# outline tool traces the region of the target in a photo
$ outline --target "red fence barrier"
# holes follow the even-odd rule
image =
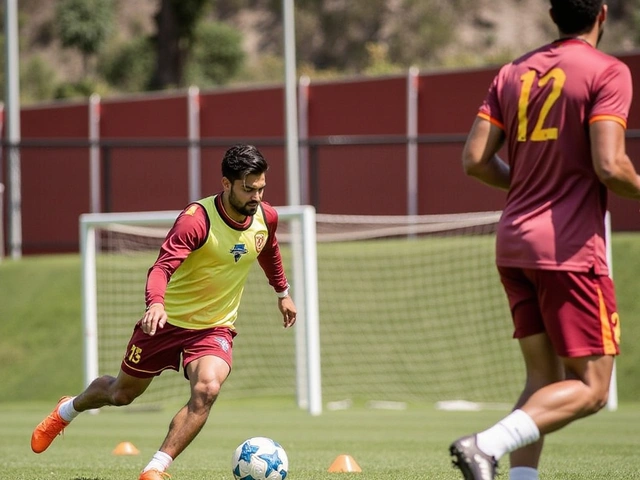
[[[180,209],[192,199],[220,191],[220,160],[227,147],[238,142],[257,144],[271,164],[265,199],[276,206],[287,203],[284,86],[259,88],[210,90],[194,95],[193,91],[102,100],[93,114],[89,103],[63,103],[23,108],[21,115],[22,139],[20,144],[22,244],[24,254],[78,251],[78,216],[89,211],[143,211]],[[414,201],[418,214],[500,210],[505,196],[464,176],[460,162],[460,148],[497,67],[483,69],[422,74],[415,78],[416,98],[410,96],[410,76],[313,83],[301,92],[301,132],[302,198],[323,213],[405,215]],[[639,230],[637,203],[612,196],[610,204],[613,230]],[[640,161],[640,104],[634,103],[629,120],[628,151],[638,166]],[[5,187],[4,198],[5,248],[12,240],[7,231],[11,200]],[[640,80],[640,54],[619,57],[630,66]],[[417,126],[414,137],[410,132],[412,100],[415,108]],[[412,172],[409,145],[415,145],[417,170]],[[2,162],[0,183],[7,185],[7,162]],[[418,188],[414,198],[409,188],[413,181]],[[94,138],[90,136],[92,121],[95,127]],[[6,159],[6,143],[1,159]]]

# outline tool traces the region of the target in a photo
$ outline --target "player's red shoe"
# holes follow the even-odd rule
[[[155,469],[152,469],[141,473],[138,480],[166,480],[172,478],[169,474],[165,472],[161,472]]]
[[[61,418],[58,412],[60,405],[72,397],[66,396],[61,398],[52,413],[47,416],[33,431],[31,441],[31,448],[36,453],[41,453],[47,449],[53,441],[57,435],[61,434],[65,428],[69,423]]]

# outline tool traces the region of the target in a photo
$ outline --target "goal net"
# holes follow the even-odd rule
[[[409,403],[435,403],[444,408],[480,408],[514,401],[522,388],[524,375],[517,343],[513,340],[509,310],[494,263],[494,241],[499,212],[417,216],[347,216],[316,214],[308,217],[281,206],[278,235],[287,274],[292,285],[292,295],[302,315],[294,329],[283,330],[275,295],[257,263],[247,282],[236,325],[238,334],[234,342],[234,369],[226,383],[221,398],[267,397],[289,397],[316,414],[324,408],[345,408],[356,403],[383,408],[401,408]],[[144,311],[144,288],[147,272],[157,256],[159,247],[177,212],[150,212],[139,214],[92,214],[81,217],[83,237],[85,323],[89,329],[85,363],[86,382],[99,374],[116,374],[133,327]],[[188,386],[181,372],[168,371],[159,376],[133,405],[154,406],[188,399]],[[312,217],[313,228],[304,227]],[[95,318],[95,337],[90,331]]]
[[[321,412],[315,225],[315,210],[309,206],[295,207],[278,207],[279,219],[278,237],[288,278],[296,297],[298,323],[304,327],[284,330],[276,296],[256,262],[246,284],[236,327],[238,334],[234,341],[234,372],[226,382],[223,394],[227,398],[292,395],[299,405],[315,415]],[[157,258],[161,244],[180,211],[93,214],[80,216],[81,249],[83,270],[82,292],[84,336],[84,381],[86,386],[99,375],[117,375],[135,324],[142,316],[145,308],[144,294],[147,272]],[[187,402],[189,389],[182,370],[178,373],[170,370],[155,378],[148,390],[128,408],[158,409],[170,402]]]

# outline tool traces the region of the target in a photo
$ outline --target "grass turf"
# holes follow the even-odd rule
[[[4,260],[0,265],[0,433],[0,480],[134,480],[160,444],[176,407],[159,412],[132,413],[112,408],[98,415],[83,415],[42,456],[31,453],[28,441],[33,427],[50,411],[59,395],[78,392],[81,388],[80,272],[78,255],[27,257],[20,261]],[[360,405],[345,411],[325,411],[321,417],[311,417],[293,406],[293,399],[257,399],[250,401],[225,401],[224,392],[210,420],[199,437],[170,468],[174,480],[232,479],[229,462],[234,448],[248,436],[269,435],[282,443],[290,457],[290,479],[388,479],[453,479],[460,478],[450,466],[447,445],[459,435],[485,428],[506,412],[439,412],[427,405],[410,405],[406,411],[369,410]],[[617,362],[620,411],[604,412],[576,423],[548,437],[541,466],[541,478],[547,480],[640,479],[639,433],[640,417],[640,383],[640,348],[637,344],[640,326],[633,318],[640,307],[637,291],[637,272],[640,267],[640,234],[613,234],[614,274],[623,329],[623,354]],[[362,474],[331,474],[326,471],[333,459],[344,452],[353,456],[363,469]],[[132,441],[141,451],[141,455],[124,458],[110,453],[120,441]],[[501,471],[507,471],[509,461],[503,459]]]
[[[501,411],[467,412],[442,412],[430,407],[410,405],[405,411],[376,410],[358,407],[342,411],[328,411],[318,417],[312,417],[292,406],[290,400],[276,399],[226,402],[221,398],[200,435],[170,468],[173,480],[232,480],[229,461],[236,446],[250,436],[266,436],[276,439],[287,450],[290,466],[288,480],[365,479],[459,479],[461,475],[451,468],[447,447],[456,437],[487,426],[504,415]],[[83,414],[44,453],[37,455],[30,451],[29,440],[32,429],[54,405],[41,403],[5,404],[0,411],[0,422],[3,434],[0,439],[0,480],[134,480],[156,450],[177,407],[158,412],[127,412],[113,408],[104,410],[99,415]],[[575,423],[547,438],[541,469],[541,478],[549,480],[640,479],[640,436],[636,428],[640,423],[640,404],[625,404],[616,412],[603,412]],[[362,468],[362,473],[328,473],[327,469],[333,460],[340,454],[350,454]],[[131,441],[141,452],[135,456],[118,456],[111,454],[117,443]],[[501,472],[508,471],[508,460],[502,459]]]

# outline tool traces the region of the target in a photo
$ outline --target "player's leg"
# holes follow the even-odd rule
[[[146,390],[152,381],[154,377],[142,378],[134,377],[120,370],[118,377],[107,376],[107,375],[96,378],[86,389],[73,400],[72,405],[77,412],[82,412],[87,410],[100,408],[104,406],[122,406],[130,404]]]
[[[613,283],[608,276],[597,275],[592,271],[584,273],[541,271],[536,273],[545,327],[557,355],[561,356],[567,375],[567,379],[544,387],[530,397],[522,408],[535,422],[543,434],[552,432],[575,420],[595,413],[606,405],[615,355],[619,353],[619,327]]]
[[[222,385],[230,373],[230,366],[223,359],[211,355],[207,355],[189,363],[186,370],[190,381],[191,395],[187,404],[179,410],[170,423],[168,432],[159,450],[141,473],[140,480],[153,480],[162,478],[161,476],[174,460],[195,438],[207,421],[211,408],[218,396]]]
[[[517,409],[485,432],[460,439],[451,445],[451,453],[458,459],[456,463],[468,479],[485,479],[492,480],[495,476],[492,462],[508,452],[513,452],[525,446],[537,443],[542,435],[553,432],[575,420],[599,411],[606,404],[613,365],[613,355],[618,354],[619,328],[612,281],[607,277],[586,273],[532,271],[528,273],[539,294],[541,311],[545,329],[555,352],[562,360],[565,369],[570,375],[563,380],[546,385],[535,391],[525,400],[521,408]],[[522,454],[521,461],[530,461],[537,454],[534,446],[531,451]],[[538,478],[535,469],[532,475],[521,478]],[[516,336],[527,338],[519,334],[516,320]]]
[[[222,385],[230,372],[230,366],[222,359],[215,356],[204,356],[190,363],[187,367],[187,372],[190,379],[191,395],[187,404],[174,416],[169,427],[169,431],[161,446],[160,450],[175,458],[187,447],[200,431],[206,422],[211,408],[218,396]]]
[[[499,267],[500,278],[508,298],[514,324],[514,338],[528,338],[523,350],[527,376],[525,386],[518,403],[523,403],[539,385],[546,384],[544,378],[551,376],[551,372],[556,370],[555,366],[556,358],[544,354],[547,349],[546,345],[544,324],[538,303],[538,298],[535,286],[522,269]],[[526,433],[526,442],[518,432],[514,435],[512,422],[500,422],[485,431],[458,439],[450,447],[454,466],[461,470],[466,480],[491,480],[496,477],[497,461],[507,450],[498,450],[495,445],[503,445],[508,439],[513,450],[539,440],[529,436],[536,434],[529,424],[522,432]],[[525,469],[529,465],[536,463],[542,447],[541,443],[524,453],[521,467]],[[543,356],[537,358],[533,355],[529,355],[529,350],[539,346],[543,348]],[[523,413],[517,409],[517,405],[511,417],[515,419],[522,419]]]
[[[144,333],[138,324],[136,324],[126,350],[127,354],[121,364],[121,370],[117,378],[110,376],[102,376],[95,379],[78,397],[63,397],[52,413],[37,426],[32,435],[31,445],[34,452],[39,453],[47,449],[52,442],[79,413],[85,410],[99,408],[106,405],[127,405],[144,392],[151,382],[154,375],[158,375],[167,368],[178,370],[180,363],[180,348],[173,339],[176,335],[176,327],[168,325],[159,331],[152,337]]]
[[[187,447],[200,431],[207,421],[210,410],[231,370],[233,337],[236,333],[227,328],[215,328],[198,331],[184,331],[181,341],[184,346],[183,359],[185,374],[190,383],[190,398],[187,404],[177,412],[170,424],[168,432],[160,448],[142,472],[138,480],[155,480],[163,478],[164,472],[178,455]]]
[[[550,384],[564,379],[564,368],[560,358],[556,354],[546,333],[542,333],[520,339],[519,342],[525,365],[526,377],[525,387],[513,409],[519,409],[523,406],[533,393]],[[538,466],[544,443],[544,438],[542,434],[537,441],[512,452],[510,456],[510,465],[509,480],[538,480]]]
[[[103,376],[96,379],[80,394],[76,397],[62,397],[53,411],[41,422],[37,425],[32,434],[31,447],[35,453],[40,453],[47,449],[53,441],[79,413],[86,410],[99,408],[108,405],[120,406],[128,404],[144,392],[153,378],[139,378],[133,377],[121,371],[117,378],[110,376]]]
[[[613,356],[607,355],[563,359],[567,369],[576,375],[577,379],[569,379],[547,386],[532,395],[522,408],[534,421],[543,434],[548,434],[561,428],[575,420],[594,414],[604,407],[607,403],[609,387],[613,366]]]
[[[555,353],[546,332],[519,339],[519,342],[525,365],[526,377],[525,387],[513,409],[519,409],[523,406],[533,393],[550,384],[564,379],[564,368],[560,359]],[[537,477],[537,473],[532,471],[537,469],[543,446],[544,437],[542,435],[539,440],[533,443],[515,451],[510,454],[511,480],[516,480],[520,476]]]

